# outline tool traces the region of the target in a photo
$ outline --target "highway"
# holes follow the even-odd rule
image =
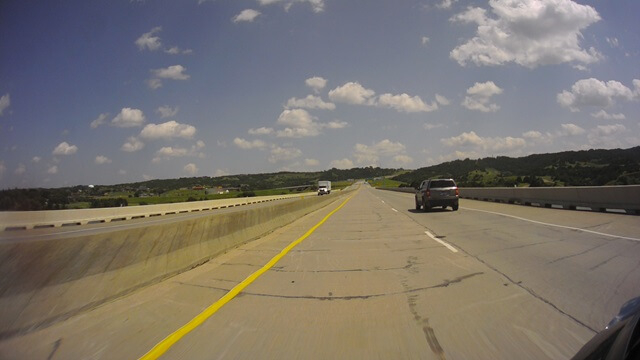
[[[541,208],[461,200],[459,211],[437,210],[427,213],[414,210],[413,195],[372,189],[365,184],[336,211],[347,197],[337,197],[335,202],[261,238],[241,246],[191,270],[55,324],[0,341],[0,359],[138,359],[194,318],[205,320],[197,327],[180,333],[179,339],[162,355],[161,359],[215,359],[242,358],[315,359],[338,358],[379,359],[560,359],[569,358],[613,317],[625,301],[640,294],[640,220],[637,216]],[[250,277],[306,232],[308,236],[261,275]],[[241,282],[248,284],[237,296],[225,301],[224,295]],[[202,312],[214,303],[222,304],[210,317],[203,319]]]

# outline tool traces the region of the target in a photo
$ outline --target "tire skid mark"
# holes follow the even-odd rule
[[[447,287],[450,285],[462,282],[464,280],[475,276],[484,274],[484,272],[477,272],[458,277],[451,280],[445,280],[438,284],[426,287],[414,288],[405,287],[404,291],[399,291],[386,293],[382,293],[359,295],[333,296],[295,295],[270,294],[266,293],[259,293],[243,291],[244,296],[253,296],[277,298],[290,299],[319,300],[323,301],[328,300],[365,300],[373,298],[406,294],[411,294],[437,288]],[[176,281],[175,283],[182,285],[204,288],[221,291],[230,291],[226,288],[201,284],[182,282]]]
[[[52,351],[51,352],[47,358],[47,360],[51,360],[53,359],[55,354],[59,348],[61,343],[62,338],[60,338],[54,342]]]
[[[605,243],[598,245],[577,253],[565,256],[558,258],[549,262],[547,262],[547,264],[551,264],[564,260],[574,257],[582,255],[592,251],[603,246],[607,245],[609,243]]]

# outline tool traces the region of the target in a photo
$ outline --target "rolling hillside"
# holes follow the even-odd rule
[[[422,168],[396,176],[394,180],[401,181],[404,185],[416,186],[424,179],[441,177],[453,178],[463,187],[528,186],[591,186],[640,184],[640,146],[632,148],[624,149],[571,151],[543,154],[536,154],[518,158],[504,157],[491,157],[474,160],[469,159],[446,162],[441,164]]]

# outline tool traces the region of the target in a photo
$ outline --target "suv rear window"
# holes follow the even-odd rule
[[[435,180],[430,183],[430,188],[443,188],[454,187],[456,186],[453,180]]]

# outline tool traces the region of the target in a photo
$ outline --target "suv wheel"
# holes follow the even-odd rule
[[[425,199],[423,199],[423,208],[425,212],[427,212],[431,210],[431,207],[428,202],[427,203]]]
[[[452,208],[453,211],[457,211],[459,207],[459,206],[458,204],[454,204],[452,207]]]

